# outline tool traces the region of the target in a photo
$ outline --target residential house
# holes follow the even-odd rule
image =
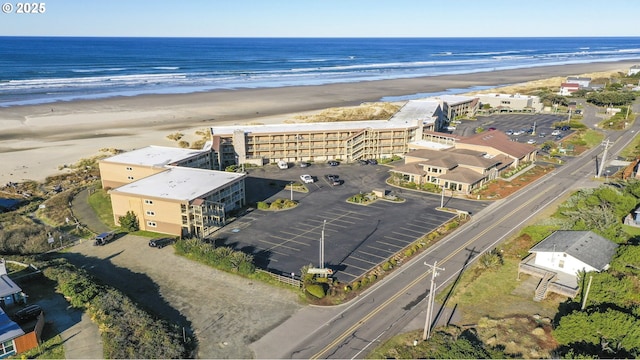
[[[570,84],[576,84],[581,88],[587,88],[590,86],[591,78],[583,77],[567,77],[565,83]]]
[[[580,85],[576,83],[569,83],[565,82],[561,84],[558,94],[564,96],[570,96],[574,93],[580,90]]]
[[[19,310],[18,306],[26,303],[26,296],[17,284],[8,276],[4,259],[0,259],[0,294],[2,294],[2,300],[0,310],[0,359],[16,355],[38,346],[41,342],[41,337],[45,322],[44,317],[44,313],[40,313],[35,321],[19,324],[15,322],[8,316],[7,311],[14,313]]]
[[[602,271],[607,269],[618,245],[611,241],[590,231],[556,231],[530,249],[529,254],[519,265],[518,278],[522,272],[542,279],[536,290],[534,299],[539,300],[544,299],[548,292],[553,292],[571,297],[577,295],[578,288],[577,277],[579,272]]]

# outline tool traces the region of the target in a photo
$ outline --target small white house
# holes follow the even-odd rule
[[[565,82],[566,83],[578,84],[580,88],[585,88],[589,87],[591,79],[592,78],[582,77],[568,77]]]
[[[581,271],[601,271],[607,269],[610,261],[614,254],[618,245],[607,239],[590,231],[557,231],[530,249],[530,253],[535,254],[535,259],[534,264],[549,269],[571,275],[576,275]]]

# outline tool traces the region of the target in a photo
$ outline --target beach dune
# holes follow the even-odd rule
[[[295,114],[317,111],[331,107],[359,105],[364,102],[378,101],[382,98],[444,92],[448,89],[466,89],[472,87],[510,85],[559,76],[571,76],[604,71],[625,71],[636,62],[629,61],[540,67],[523,69],[402,79],[313,86],[225,90],[187,94],[163,95],[143,95],[131,97],[116,97],[100,100],[82,100],[27,106],[0,107],[0,184],[30,180],[40,181],[51,175],[61,172],[60,168],[74,163],[80,159],[98,155],[101,149],[110,148],[128,150],[149,145],[176,146],[175,142],[165,138],[168,134],[179,131],[188,136],[208,126],[256,123],[274,123],[292,119]]]

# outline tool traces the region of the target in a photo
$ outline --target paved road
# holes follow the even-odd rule
[[[440,273],[438,291],[457,278],[464,268],[482,254],[513,234],[545,208],[555,203],[564,195],[578,188],[598,186],[601,182],[592,180],[596,172],[596,157],[600,157],[603,147],[596,147],[569,162],[544,178],[540,179],[514,196],[493,204],[475,216],[473,220],[462,227],[454,234],[403,267],[357,299],[339,308],[318,310],[306,309],[300,312],[283,324],[277,331],[273,331],[252,345],[258,358],[353,358],[362,357],[380,342],[402,331],[413,318],[424,318],[425,299],[428,294],[428,281],[431,275],[424,263],[436,263],[446,269]],[[625,132],[610,132],[607,137],[615,143],[609,150],[609,160],[629,143],[640,129],[638,122]],[[299,334],[299,338],[282,342],[283,331]]]

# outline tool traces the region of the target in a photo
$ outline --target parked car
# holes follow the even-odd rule
[[[538,142],[534,139],[530,139],[526,142],[529,144],[533,144],[532,145],[537,143]]]
[[[173,239],[169,238],[162,238],[160,239],[153,239],[149,241],[149,246],[152,247],[158,248],[160,249],[173,243],[174,241]]]
[[[368,161],[367,159],[368,164],[372,165],[376,165],[378,164],[377,160],[373,159],[369,159]]]
[[[509,136],[514,135],[514,131],[512,130],[508,130],[504,133]]]
[[[334,160],[330,160],[329,162],[328,160],[328,165],[331,166],[338,166],[339,164],[339,162]]]
[[[94,245],[101,246],[106,244],[110,242],[114,239],[115,235],[113,232],[105,232],[100,234],[95,237]]]
[[[334,175],[328,174],[330,175],[325,175],[325,176],[330,184],[333,186],[341,185],[341,180],[340,180],[338,175]]]
[[[539,136],[541,138],[547,137],[546,136],[547,134],[543,132],[544,133],[540,133]]]
[[[32,304],[18,311],[14,315],[14,319],[19,323],[23,323],[37,318],[43,311],[40,305]]]
[[[281,160],[277,162],[277,165],[279,169],[287,169],[289,168],[289,164],[285,161]]]
[[[559,130],[555,130],[550,134],[553,136],[557,136],[561,135],[561,131]]]
[[[310,163],[306,162],[301,162],[300,165],[301,168],[305,168],[310,166]]]
[[[300,178],[305,184],[310,183],[314,183],[314,178],[311,176],[307,174],[302,174],[304,175],[300,175]]]
[[[367,165],[368,163],[368,161],[366,160],[360,159],[359,161],[358,159],[358,164],[361,165]]]

